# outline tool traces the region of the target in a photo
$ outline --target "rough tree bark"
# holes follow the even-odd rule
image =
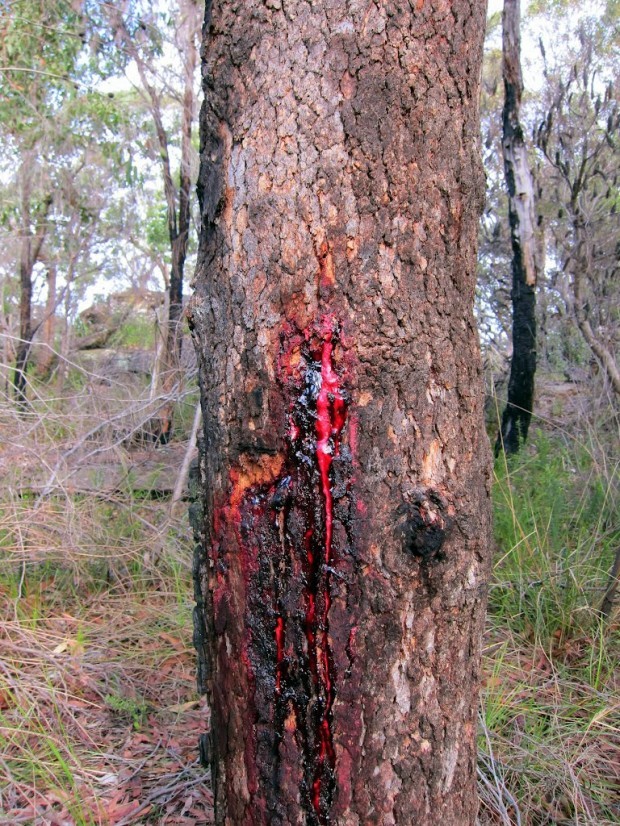
[[[505,176],[508,194],[512,252],[512,337],[513,347],[507,399],[495,447],[496,456],[502,449],[511,454],[516,453],[527,437],[533,409],[536,362],[536,303],[535,292],[539,268],[537,249],[535,208],[533,179],[528,163],[527,150],[520,121],[520,111],[523,86],[520,58],[520,0],[505,0],[503,12],[503,74],[505,97],[503,112],[503,148]]]
[[[197,514],[195,643],[199,653],[199,681],[212,706],[211,731],[202,741],[203,756],[210,758],[218,824],[474,824],[477,810],[475,748],[480,648],[489,560],[489,451],[483,423],[478,342],[472,315],[477,225],[484,190],[478,151],[478,95],[485,3],[460,0],[283,2],[279,1],[208,2],[203,47],[204,104],[201,116],[201,244],[190,317],[199,363],[204,424],[201,453],[202,515]]]

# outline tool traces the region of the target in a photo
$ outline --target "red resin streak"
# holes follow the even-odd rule
[[[286,327],[278,369],[283,386],[299,395],[292,399],[287,433],[290,451],[285,469],[264,467],[264,475],[250,482],[238,468],[231,471],[232,496],[228,505],[217,509],[214,518],[214,536],[224,535],[228,524],[233,524],[240,553],[237,564],[249,594],[256,585],[269,604],[248,606],[248,618],[252,620],[240,645],[239,653],[249,688],[263,705],[268,684],[269,702],[275,685],[274,720],[282,737],[291,704],[297,719],[303,763],[305,805],[311,804],[315,817],[311,822],[324,826],[330,822],[329,809],[337,776],[332,720],[336,683],[329,637],[330,577],[333,567],[334,498],[332,491],[334,457],[338,457],[343,429],[348,423],[350,448],[356,439],[356,418],[348,413],[341,377],[334,368],[334,349],[337,336],[335,318],[328,314],[302,332]],[[273,554],[275,562],[290,554],[294,573],[301,568],[305,577],[303,595],[305,617],[279,601],[280,581],[276,575],[275,593],[259,578],[261,553]],[[220,543],[214,542],[212,553],[217,573],[213,594],[214,616],[225,621],[233,598],[226,565],[219,565]],[[263,672],[260,652],[253,648],[255,639],[262,640],[261,620],[266,612],[276,620],[270,631],[275,648],[275,672]],[[256,763],[257,739],[255,734],[247,739],[245,760],[250,790],[253,796],[261,786]],[[294,659],[299,656],[297,631],[301,620],[305,637],[308,668],[313,686],[309,692],[304,674],[303,686],[299,686],[299,663]],[[302,547],[291,545],[286,523],[289,507],[296,507],[296,519],[306,520]],[[299,503],[289,506],[286,493],[292,478],[291,493],[299,485]],[[264,822],[265,798],[259,794],[256,799],[260,812],[255,822]],[[255,654],[259,666],[255,674],[251,653]],[[353,651],[354,635],[352,631],[347,653]],[[274,526],[280,528],[280,543],[275,539]],[[284,588],[290,574],[283,574]],[[270,519],[269,531],[264,519]]]
[[[282,617],[278,615],[276,622],[275,636],[276,640],[276,694],[279,696],[281,692],[281,686],[282,670],[284,662],[284,622]]]
[[[335,766],[335,753],[329,719],[334,699],[330,661],[328,633],[328,616],[331,602],[329,588],[329,569],[332,557],[333,511],[333,502],[330,473],[334,455],[338,454],[340,436],[346,420],[346,404],[340,389],[338,376],[334,370],[332,362],[333,348],[331,320],[325,318],[321,359],[321,386],[317,400],[316,415],[316,431],[317,435],[316,454],[321,482],[321,489],[324,505],[324,537],[323,560],[325,567],[324,588],[321,615],[317,618],[314,595],[309,595],[308,612],[308,644],[316,659],[311,666],[312,670],[321,675],[325,697],[318,732],[318,763],[312,790],[312,800],[315,811],[321,818],[321,790],[326,760],[332,771]],[[320,628],[320,645],[317,641],[313,628]],[[308,559],[311,568],[314,560]]]

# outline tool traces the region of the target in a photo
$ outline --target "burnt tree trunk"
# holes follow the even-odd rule
[[[203,517],[197,517],[195,642],[199,653],[199,681],[212,706],[211,733],[202,738],[201,751],[211,764],[217,824],[433,824],[474,825],[477,810],[475,745],[481,638],[489,560],[489,451],[483,423],[479,352],[473,314],[476,233],[484,186],[478,151],[478,87],[486,5],[482,2],[395,2],[208,1],[203,50],[204,103],[201,115],[201,243],[190,318],[198,356],[204,420],[201,459]]]
[[[533,178],[528,165],[527,150],[520,121],[520,111],[523,86],[520,58],[520,0],[505,0],[503,14],[503,74],[505,97],[503,112],[503,147],[505,178],[508,192],[512,253],[512,337],[513,349],[508,387],[508,395],[495,447],[496,456],[503,449],[510,454],[516,453],[527,437],[533,409],[536,362],[536,306],[535,291],[539,267],[537,259]]]

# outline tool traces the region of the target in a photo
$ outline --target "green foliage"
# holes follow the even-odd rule
[[[581,32],[591,38],[596,45],[597,55],[615,61],[620,40],[620,2],[616,0],[604,0],[594,3],[585,3],[580,0],[530,0],[526,12],[527,19],[533,22],[539,31],[543,22],[543,38],[548,52],[555,51],[559,57],[564,57],[571,49],[570,42],[574,32]]]
[[[136,348],[142,348],[147,349],[153,347],[155,342],[155,329],[152,319],[134,313],[131,317],[124,321],[119,330],[111,338],[111,345],[115,347]]]
[[[530,0],[528,7],[528,14],[532,16],[544,14],[551,15],[564,15],[576,7],[580,6],[580,0]]]
[[[77,80],[78,58],[83,47],[81,36],[81,16],[75,9],[75,4],[62,0],[10,0],[3,16],[3,27],[0,52],[3,93],[0,97],[0,125],[32,145],[46,129],[47,123],[57,116],[65,103],[76,96],[78,89]]]
[[[145,229],[146,239],[151,249],[155,250],[161,254],[170,254],[170,240],[168,227],[167,208],[163,198],[155,202],[148,205],[146,215]]]
[[[589,451],[575,444],[568,445],[558,438],[551,438],[538,431],[531,436],[534,449],[509,459],[500,456],[496,468],[496,482],[493,492],[498,559],[490,592],[490,611],[510,619],[514,631],[536,641],[547,651],[557,638],[563,639],[591,628],[596,621],[596,604],[603,592],[615,551],[620,541],[620,529],[611,529],[618,507],[613,495],[618,479],[607,480],[600,472]]]
[[[141,697],[130,697],[119,694],[112,694],[108,693],[104,698],[105,703],[111,710],[124,717],[128,718],[131,722],[135,730],[140,730],[146,721],[149,710],[148,704]]]

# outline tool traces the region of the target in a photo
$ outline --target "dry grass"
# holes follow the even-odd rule
[[[606,640],[585,637],[572,639],[548,657],[538,646],[505,634],[506,639],[489,648],[484,659],[486,678],[483,694],[482,731],[480,765],[483,823],[522,824],[585,824],[600,826],[617,823],[620,816],[620,717],[619,682],[611,647],[617,651],[618,629],[601,630]],[[497,629],[490,636],[499,635]]]
[[[545,385],[542,381],[543,395],[539,406],[548,416],[537,419],[529,444],[518,458],[497,460],[494,492],[497,553],[491,588],[484,666],[485,678],[482,697],[479,774],[481,798],[480,826],[491,824],[534,826],[557,824],[567,826],[609,826],[620,822],[620,619],[617,610],[607,619],[599,613],[615,556],[620,548],[620,468],[618,420],[609,404],[596,405],[582,386],[544,397]]]
[[[138,459],[145,454],[161,458],[162,449],[148,448],[137,439],[145,423],[167,399],[154,396],[146,385],[141,399],[125,380],[107,380],[73,367],[59,396],[50,385],[30,385],[31,406],[21,411],[7,398],[0,402],[0,462],[5,482],[0,503],[0,733],[0,824],[61,824],[69,826],[121,826],[134,823],[195,824],[212,822],[212,802],[207,773],[197,762],[197,740],[208,724],[208,711],[196,692],[191,623],[191,538],[184,511],[173,513],[160,485],[149,492]],[[101,476],[103,483],[96,493],[80,473],[85,464],[99,461],[106,468],[130,469],[127,473]],[[176,422],[181,433],[193,413],[195,390],[182,394]],[[165,489],[176,480],[175,460],[183,457],[184,447],[164,460]]]
[[[148,503],[145,521],[152,525],[161,516],[175,558],[160,555],[156,566],[148,567],[145,558],[149,545],[145,522],[134,523],[136,537],[129,538],[125,530],[116,555],[109,546],[93,545],[93,537],[85,532],[86,553],[62,562],[57,558],[57,544],[46,561],[31,562],[5,565],[0,594],[2,662],[0,666],[0,749],[3,780],[0,790],[0,823],[47,823],[52,814],[58,823],[82,824],[161,823],[210,823],[211,798],[204,769],[197,764],[197,739],[207,724],[207,710],[196,695],[194,657],[191,647],[189,557],[181,564],[180,546],[190,547],[184,527],[157,513],[164,505]],[[84,515],[87,528],[96,516],[90,503]],[[56,531],[61,532],[62,513],[52,510]],[[99,515],[109,543],[111,522]],[[67,514],[70,527],[83,515],[79,511]],[[39,528],[28,525],[21,533],[37,537]],[[161,525],[154,538],[162,539]]]

